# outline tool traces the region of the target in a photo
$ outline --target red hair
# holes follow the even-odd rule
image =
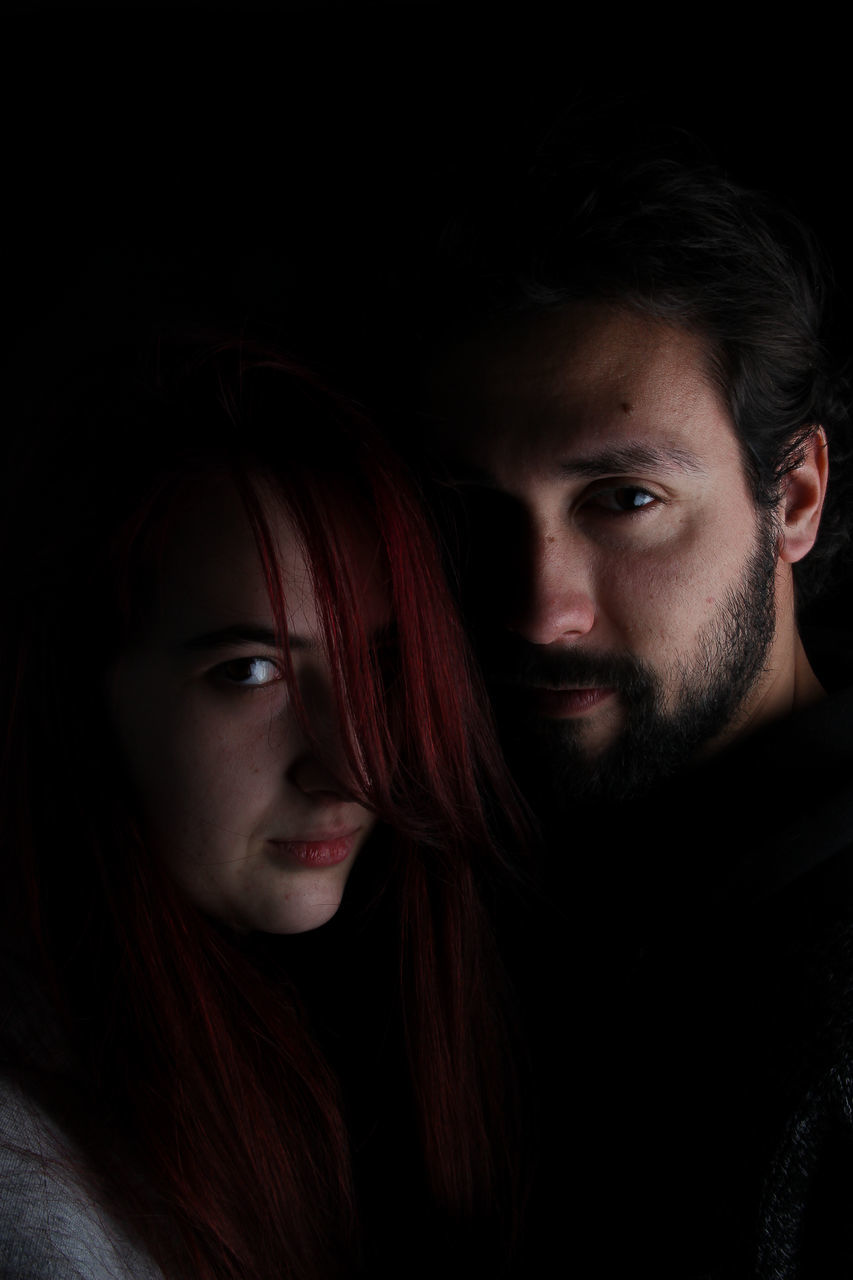
[[[501,840],[523,841],[523,822],[483,707],[486,702],[441,570],[439,553],[410,478],[362,414],[294,362],[268,350],[225,344],[206,352],[161,347],[154,367],[113,364],[109,375],[78,390],[39,442],[39,460],[7,505],[19,548],[2,655],[7,734],[0,835],[9,881],[26,897],[30,952],[40,957],[87,1073],[95,1119],[115,1128],[138,1163],[140,1180],[86,1135],[104,1194],[144,1236],[170,1276],[232,1280],[353,1275],[359,1253],[358,1218],[339,1081],[303,1018],[298,990],[186,903],[144,843],[96,691],[110,662],[132,633],[156,580],[157,549],[182,486],[203,468],[225,469],[235,480],[253,525],[278,626],[285,633],[285,603],[258,482],[274,483],[294,518],[312,569],[353,777],[364,799],[386,824],[385,851],[374,853],[374,896],[391,927],[412,1101],[429,1200],[451,1220],[511,1223],[518,1201],[519,1122],[503,981],[481,890],[505,870]],[[395,644],[378,654],[364,628],[349,569],[342,504],[375,527],[393,607]]]

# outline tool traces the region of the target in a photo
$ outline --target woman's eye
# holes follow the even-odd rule
[[[258,657],[232,659],[217,668],[217,674],[228,683],[239,686],[253,688],[264,686],[275,682],[281,679],[281,671],[277,663],[270,659]]]
[[[612,513],[628,513],[642,510],[660,501],[656,496],[639,486],[621,486],[617,488],[598,490],[594,496],[594,504]]]

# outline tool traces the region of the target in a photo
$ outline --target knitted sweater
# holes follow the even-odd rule
[[[162,1272],[103,1208],[87,1185],[80,1156],[73,1143],[43,1107],[6,1075],[0,1078],[0,1280],[162,1280]]]

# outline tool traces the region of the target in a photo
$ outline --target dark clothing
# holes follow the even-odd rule
[[[853,1275],[853,690],[848,689],[760,732],[632,805],[608,812],[585,813],[555,849],[547,884],[556,949],[537,958],[558,984],[540,983],[531,1001],[542,1084],[544,1151],[530,1274],[569,1231],[592,1260],[584,1274],[708,1280],[758,1276],[763,1280],[806,1280]]]

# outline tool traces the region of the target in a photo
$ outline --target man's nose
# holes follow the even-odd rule
[[[564,639],[570,640],[586,635],[594,625],[596,613],[590,578],[590,567],[581,547],[574,546],[570,537],[563,531],[562,535],[542,530],[528,534],[527,555],[520,557],[517,602],[506,622],[510,629],[532,644],[545,645]]]

